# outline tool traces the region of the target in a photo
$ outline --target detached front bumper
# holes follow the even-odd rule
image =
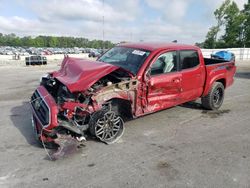
[[[31,98],[32,118],[32,124],[35,134],[36,138],[41,141],[46,142],[53,142],[53,138],[49,136],[53,133],[53,129],[58,126],[58,118],[57,120],[58,109],[57,105],[54,99],[49,93],[44,86],[39,86],[33,94]]]

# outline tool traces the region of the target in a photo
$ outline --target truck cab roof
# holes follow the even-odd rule
[[[137,43],[124,43],[117,45],[119,46],[132,48],[145,49],[143,50],[154,51],[164,49],[191,49],[198,50],[199,48],[195,46],[191,45],[182,44],[172,43],[153,42],[139,42]]]

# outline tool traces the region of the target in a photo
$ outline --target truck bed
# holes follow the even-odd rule
[[[205,65],[210,65],[224,63],[231,62],[229,61],[228,61],[221,59],[208,58],[204,58],[204,61]]]
[[[204,91],[203,96],[206,96],[208,93],[215,80],[222,82],[225,88],[233,84],[233,79],[236,69],[234,60],[230,61],[228,61],[220,59],[204,58],[204,63],[206,67],[206,80],[205,87]]]

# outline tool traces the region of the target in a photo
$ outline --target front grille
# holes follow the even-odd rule
[[[47,105],[43,99],[40,95],[38,91],[36,90],[32,96],[31,99],[31,104],[36,114],[40,121],[43,125],[44,126],[48,125],[49,123],[50,118],[50,114],[49,109]]]

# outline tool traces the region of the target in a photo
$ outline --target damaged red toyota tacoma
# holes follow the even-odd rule
[[[216,110],[220,108],[223,102],[224,96],[224,90],[233,83],[233,79],[236,69],[234,60],[228,61],[204,58],[199,48],[195,46],[187,45],[156,43],[125,43],[117,46],[109,50],[95,61],[66,57],[63,61],[60,70],[52,72],[41,78],[40,86],[36,90],[31,97],[32,115],[32,121],[36,136],[46,146],[53,144],[58,135],[66,135],[80,141],[85,140],[86,135],[92,135],[101,141],[109,144],[118,140],[122,135],[124,131],[124,121],[178,105],[201,98],[202,105],[205,109]]]

